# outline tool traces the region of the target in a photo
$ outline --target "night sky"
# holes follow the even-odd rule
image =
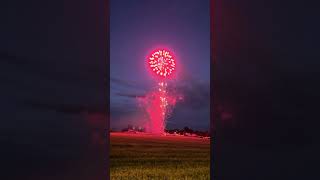
[[[209,0],[196,1],[192,0],[187,0],[182,2],[178,0],[157,1],[143,0],[132,1],[116,0],[111,0],[110,5],[110,88],[111,128],[118,129],[125,128],[128,124],[137,125],[142,125],[143,113],[138,107],[136,96],[143,96],[157,85],[157,81],[151,76],[146,67],[146,58],[154,49],[161,48],[169,49],[176,57],[177,65],[176,78],[171,84],[184,96],[184,100],[176,105],[172,115],[168,120],[167,128],[182,128],[186,126],[199,130],[208,130],[210,118],[209,114],[210,110],[210,45],[210,27]]]

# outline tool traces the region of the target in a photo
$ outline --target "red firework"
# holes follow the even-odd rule
[[[169,51],[165,50],[156,50],[149,56],[148,61],[151,71],[155,72],[158,76],[166,78],[172,74],[175,70],[175,61]]]

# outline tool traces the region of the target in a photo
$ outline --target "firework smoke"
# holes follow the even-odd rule
[[[145,97],[141,98],[139,98],[139,103],[142,108],[143,108],[147,115],[148,122],[146,125],[146,130],[149,132],[156,134],[163,134],[166,126],[166,121],[171,114],[173,109],[180,98],[181,96],[178,95],[171,90],[169,94],[168,91],[167,83],[161,81],[158,85],[158,89],[148,93]]]

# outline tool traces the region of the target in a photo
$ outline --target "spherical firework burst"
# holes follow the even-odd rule
[[[166,78],[170,76],[175,70],[175,66],[176,66],[174,58],[172,56],[169,51],[165,50],[157,50],[151,54],[148,60],[149,65],[152,71],[156,73],[158,76]]]

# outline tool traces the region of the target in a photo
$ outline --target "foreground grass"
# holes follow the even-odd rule
[[[169,180],[174,179],[195,179],[200,180],[205,179],[209,179],[210,169],[210,145],[208,140],[182,137],[160,137],[148,135],[128,135],[116,133],[111,133],[111,153],[110,160],[111,164],[110,171],[110,176],[112,180],[140,179],[165,179]]]

